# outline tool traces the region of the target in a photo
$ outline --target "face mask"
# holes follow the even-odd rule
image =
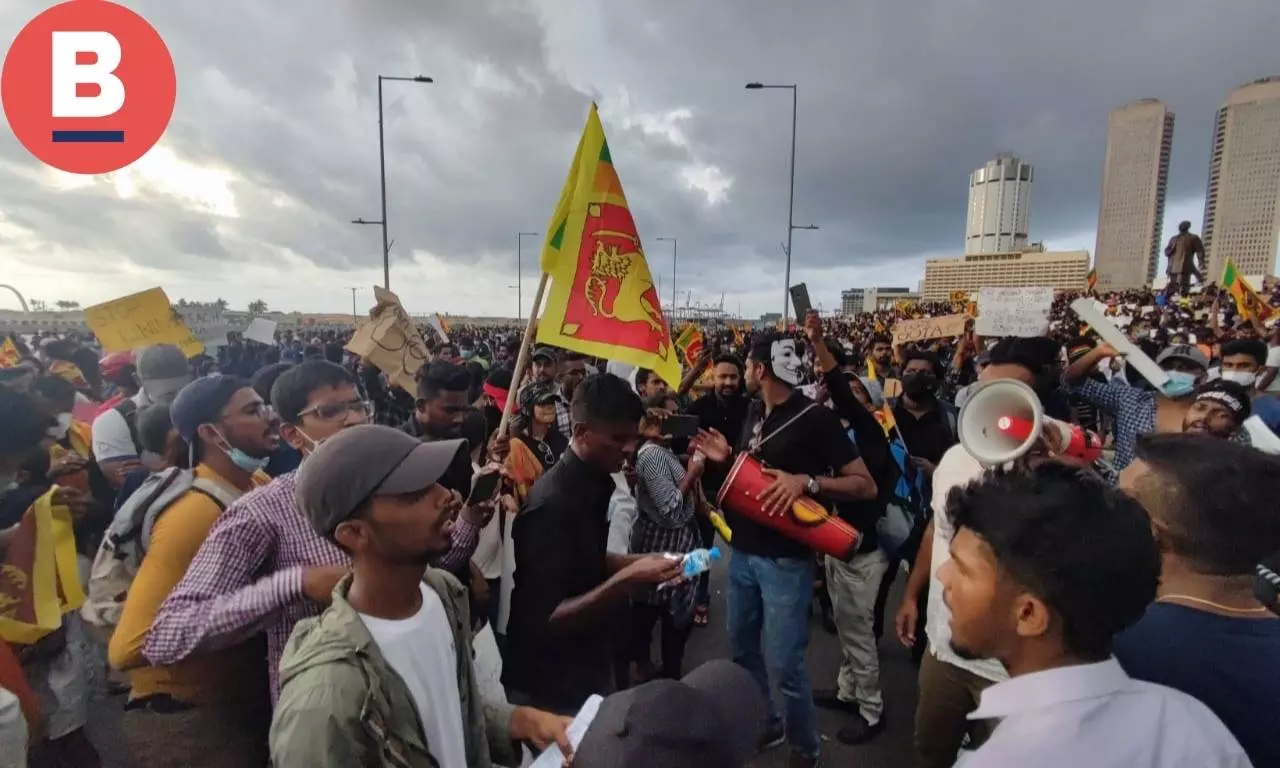
[[[464,349],[460,351],[460,355],[462,359],[471,359],[474,355],[474,351],[470,349]]]
[[[48,436],[55,440],[61,440],[66,436],[73,421],[73,416],[69,413],[61,413],[57,415],[57,425],[48,428],[47,432]]]
[[[265,468],[270,461],[270,457],[260,458],[253,457],[238,448],[232,447],[221,433],[216,432],[226,446],[222,449],[231,462],[242,471],[252,474]]]
[[[1226,381],[1237,383],[1243,386],[1250,387],[1254,385],[1257,378],[1257,374],[1253,372],[1237,371],[1226,371],[1221,374],[1221,378]]]
[[[303,451],[308,455],[315,452],[325,440],[316,440],[312,438],[300,428],[297,428],[298,433],[308,442],[310,443],[310,446]]]
[[[1194,374],[1180,371],[1167,371],[1169,380],[1162,389],[1163,394],[1172,398],[1177,398],[1185,396],[1195,391],[1196,382],[1198,377]]]
[[[913,397],[933,394],[936,390],[938,385],[936,377],[931,373],[925,372],[911,374],[903,379],[903,389],[905,393]]]

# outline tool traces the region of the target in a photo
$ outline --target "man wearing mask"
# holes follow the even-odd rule
[[[154,403],[168,404],[184,386],[191,382],[192,376],[185,354],[175,345],[162,344],[145,348],[137,357],[137,374],[140,390],[137,394],[98,416],[92,424],[93,454],[104,474],[113,487],[118,488],[129,471],[139,467],[140,450],[136,436],[136,416],[138,409]]]
[[[1253,414],[1245,420],[1243,428],[1248,431],[1254,446],[1269,453],[1280,453],[1280,399],[1261,390],[1267,369],[1267,347],[1265,343],[1256,339],[1246,340],[1241,339],[1224,343],[1221,348],[1221,378],[1247,387],[1253,399]]]
[[[1138,436],[1153,432],[1177,433],[1181,432],[1197,386],[1207,378],[1208,361],[1200,350],[1190,344],[1167,347],[1156,358],[1156,364],[1168,373],[1170,381],[1159,395],[1149,387],[1127,385],[1117,380],[1103,384],[1087,378],[1100,361],[1116,357],[1120,354],[1109,344],[1103,343],[1070,365],[1063,374],[1064,384],[1072,391],[1115,418],[1114,448],[1115,452],[1114,468],[1117,472],[1123,470],[1132,459],[1134,447]],[[1246,431],[1237,431],[1232,439],[1249,444],[1250,438]]]
[[[761,748],[790,743],[789,768],[811,768],[818,763],[820,738],[805,656],[808,640],[808,618],[814,582],[814,553],[809,548],[748,517],[730,512],[728,522],[734,533],[729,571],[728,625],[734,660],[751,671],[767,698],[771,689],[768,670],[774,671],[786,704],[786,717],[774,709]],[[775,482],[760,496],[765,514],[788,514],[801,495],[814,498],[829,508],[833,502],[876,499],[878,488],[834,412],[815,403],[796,390],[801,381],[801,360],[794,339],[762,335],[752,345],[746,368],[746,388],[760,400],[752,404],[737,451],[748,451],[767,467]],[[714,463],[727,464],[735,451],[719,432],[702,432],[692,445]]]
[[[483,700],[475,675],[467,596],[460,582],[428,564],[450,546],[450,529],[463,500],[438,482],[460,453],[466,455],[463,439],[423,443],[387,426],[363,425],[344,431],[322,445],[298,472],[297,505],[316,533],[352,556],[352,572],[339,583],[323,615],[300,623],[280,667],[284,685],[271,730],[271,755],[276,768],[311,768],[315,766],[436,766],[486,768],[496,761],[510,764],[512,743],[528,740],[541,749],[555,742],[572,753],[565,730],[570,720],[530,708]]]
[[[918,469],[931,476],[937,464],[948,449],[958,441],[955,430],[956,414],[953,408],[939,399],[938,394],[943,368],[933,353],[912,350],[904,353],[902,375],[903,394],[894,408],[894,414],[898,430]]]
[[[1161,578],[1156,598],[1138,622],[1117,637],[1113,653],[1132,677],[1175,688],[1200,700],[1218,716],[1243,746],[1255,766],[1280,765],[1280,744],[1275,737],[1275,713],[1280,710],[1280,619],[1260,603],[1253,587],[1255,566],[1280,548],[1280,526],[1275,525],[1275,500],[1280,497],[1280,462],[1253,449],[1194,436],[1154,435],[1139,439],[1135,459],[1121,475],[1119,487],[1141,503],[1148,511],[1162,559]]]
[[[502,678],[513,703],[526,703],[563,714],[575,714],[590,695],[611,693],[614,688],[614,642],[622,639],[616,628],[625,625],[624,607],[631,592],[639,587],[655,585],[679,577],[681,563],[658,555],[634,556],[607,552],[609,502],[615,490],[613,474],[621,471],[626,457],[635,451],[644,407],[625,381],[605,373],[584,380],[573,403],[573,440],[561,460],[536,483],[513,525],[515,580],[507,629],[508,645]]]
[[[349,556],[315,532],[296,508],[295,499],[297,471],[285,474],[232,504],[219,518],[182,579],[161,608],[152,625],[143,653],[155,665],[174,665],[197,653],[220,648],[265,626],[272,700],[279,696],[279,662],[292,629],[298,621],[318,615],[328,603],[333,587],[348,568]],[[346,429],[368,423],[372,406],[361,398],[352,373],[328,361],[307,361],[281,374],[272,389],[272,399],[281,418],[280,436],[307,457],[318,445]],[[453,524],[450,549],[432,561],[434,565],[452,571],[465,566],[475,548],[482,515],[468,508]]]
[[[242,636],[218,649],[167,667],[151,665],[142,651],[162,603],[188,570],[194,555],[227,504],[253,488],[270,481],[262,471],[278,443],[277,424],[268,407],[246,381],[230,376],[198,379],[180,391],[170,407],[173,424],[192,454],[196,477],[219,489],[219,493],[193,488],[177,499],[157,520],[107,650],[112,667],[128,672],[132,688],[122,725],[135,765],[146,768],[179,764],[194,766],[265,765],[265,728],[267,724],[266,671],[260,647]]]
[[[724,435],[729,444],[735,445],[739,443],[748,408],[748,399],[743,389],[743,363],[734,355],[720,355],[714,359],[712,375],[713,385],[712,391],[699,397],[689,408],[689,413],[699,418],[699,429],[706,431],[714,430]],[[702,487],[705,499],[714,502],[729,471],[725,465],[707,465],[702,477]],[[707,626],[710,601],[709,586],[710,572],[700,575],[694,619],[695,626]],[[704,548],[714,545],[714,528],[707,516],[699,515],[697,520]]]
[[[956,526],[949,559],[939,573],[949,614],[949,646],[961,657],[997,659],[1010,677],[985,689],[972,719],[998,723],[989,739],[959,763],[968,768],[1035,766],[1042,768],[1248,768],[1250,760],[1222,723],[1205,705],[1183,692],[1130,678],[1112,654],[1113,638],[1140,617],[1155,595],[1161,565],[1149,518],[1135,501],[1076,468],[1050,461],[1031,469],[998,470],[948,496],[945,514]]]

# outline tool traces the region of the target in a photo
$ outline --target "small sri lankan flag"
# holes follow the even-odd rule
[[[1094,293],[1098,279],[1096,267],[1090,270],[1087,275],[1087,289],[1088,293]]]
[[[1255,322],[1263,322],[1269,319],[1275,310],[1258,294],[1243,276],[1239,274],[1232,260],[1228,257],[1225,264],[1222,285],[1234,299],[1239,314],[1246,319]]]
[[[682,369],[625,195],[615,169],[596,106],[593,102],[559,200],[548,226],[541,258],[541,269],[551,280],[549,296],[538,330],[537,342],[653,370],[673,388],[679,385]]]

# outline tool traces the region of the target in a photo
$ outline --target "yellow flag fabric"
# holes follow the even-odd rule
[[[537,342],[653,370],[672,387],[679,386],[681,367],[632,216],[612,160],[597,109],[593,103],[557,206],[549,223],[541,257],[541,270],[552,278],[547,305],[538,326]]]
[[[86,599],[80,584],[71,515],[68,508],[52,504],[56,487],[34,502],[18,525],[0,565],[0,640],[20,644],[32,644],[61,626],[63,614],[79,608]]]

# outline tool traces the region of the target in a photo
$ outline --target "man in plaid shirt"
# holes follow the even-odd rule
[[[291,472],[240,498],[219,517],[182,579],[164,602],[147,637],[143,652],[152,665],[172,665],[195,653],[233,645],[258,632],[266,630],[272,701],[279,695],[278,664],[296,621],[319,615],[329,601],[333,587],[348,570],[349,557],[335,545],[319,536],[295,506],[296,472]],[[348,427],[369,422],[371,407],[360,395],[354,376],[340,365],[318,360],[303,363],[282,374],[272,389],[272,404],[282,420],[281,436],[306,456],[321,442]],[[454,572],[465,566],[474,551],[483,522],[481,510],[468,508],[453,525],[450,549],[432,565]]]

